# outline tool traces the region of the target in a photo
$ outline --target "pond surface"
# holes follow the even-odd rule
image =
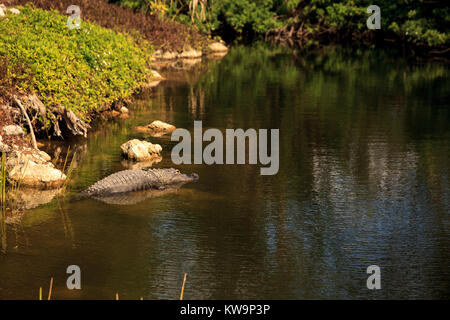
[[[124,299],[178,299],[184,274],[188,273],[184,299],[209,299],[450,298],[450,292],[450,169],[450,82],[448,66],[437,63],[410,64],[390,53],[365,51],[349,53],[339,48],[307,54],[257,44],[251,47],[234,47],[222,61],[210,61],[187,72],[174,73],[151,93],[142,93],[130,108],[131,118],[100,123],[87,140],[70,141],[71,151],[76,151],[76,164],[70,187],[73,194],[111,173],[125,169],[129,164],[121,159],[119,146],[131,138],[146,139],[163,147],[163,160],[153,167],[175,167],[184,172],[197,172],[201,177],[197,183],[184,185],[180,190],[149,198],[132,205],[109,204],[90,199],[81,200],[68,196],[29,211],[16,221],[7,224],[0,255],[0,298],[37,299],[40,286],[46,298],[50,277],[54,278],[53,299],[114,299],[116,292]],[[204,128],[280,129],[280,167],[277,176],[260,176],[260,165],[172,165],[170,152],[176,142],[170,142],[170,135],[156,138],[134,131],[135,126],[148,124],[157,118],[193,132],[194,120],[202,120]],[[68,290],[66,268],[70,265],[80,265],[82,290]],[[377,264],[381,269],[381,290],[368,290],[366,268]],[[56,143],[46,149],[53,156],[59,153],[63,161],[67,150]]]

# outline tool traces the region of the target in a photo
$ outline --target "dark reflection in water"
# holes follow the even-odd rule
[[[143,94],[131,109],[131,117],[103,125],[86,141],[73,141],[72,148],[79,150],[72,188],[77,191],[109,174],[125,168],[120,156],[120,144],[132,138],[145,138],[163,146],[163,159],[156,167],[171,167],[170,151],[175,144],[168,136],[154,138],[132,131],[134,127],[159,119],[193,131],[193,120],[202,120],[204,128],[280,128],[280,170],[276,176],[260,176],[259,165],[179,165],[182,171],[200,173],[200,182],[160,196],[150,197],[130,206],[108,204],[93,200],[55,199],[49,204],[29,212],[18,222],[7,225],[7,252],[0,255],[0,298],[37,298],[40,285],[47,289],[50,277],[55,277],[54,295],[55,299],[80,298],[113,299],[117,291],[122,299],[178,299],[184,272],[188,273],[184,299],[423,298],[450,298],[449,165],[450,146],[449,115],[450,84],[448,67],[437,63],[409,64],[385,52],[358,52],[350,54],[339,48],[304,56],[262,45],[250,47],[235,47],[221,62],[210,62],[164,83],[151,95]],[[65,288],[67,265],[78,264],[82,271],[82,291],[70,291]],[[382,290],[368,291],[366,268],[372,264],[381,266]],[[200,72],[207,67],[211,69],[208,73]]]

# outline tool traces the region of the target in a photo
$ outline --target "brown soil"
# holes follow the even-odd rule
[[[161,20],[157,16],[141,13],[135,13],[133,10],[115,5],[109,4],[102,0],[79,0],[75,3],[81,8],[81,19],[84,19],[95,22],[101,26],[114,29],[120,31],[137,31],[153,44],[157,49],[176,50],[182,50],[185,45],[188,44],[193,47],[198,48],[207,43],[207,37],[192,29],[182,24],[170,21]],[[69,6],[73,4],[73,0],[34,0],[32,2],[35,6],[46,10],[53,9],[57,10],[62,14],[66,15],[66,11]],[[3,0],[3,3],[7,6],[24,5],[31,2],[30,0]]]

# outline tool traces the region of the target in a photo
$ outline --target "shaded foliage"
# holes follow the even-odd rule
[[[442,0],[431,1],[427,0],[400,1],[390,0],[381,0],[374,3],[368,0],[229,0],[208,0],[205,20],[195,15],[194,24],[203,32],[213,32],[221,31],[222,36],[229,38],[230,34],[238,37],[249,34],[265,34],[269,31],[274,31],[278,35],[282,35],[286,38],[301,38],[307,40],[323,40],[339,41],[343,39],[358,40],[364,37],[373,39],[375,31],[367,29],[366,20],[370,15],[366,10],[370,5],[375,4],[381,8],[381,20],[382,30],[376,31],[377,35],[383,38],[399,38],[408,43],[419,46],[434,47],[448,46],[450,37],[449,32],[450,10],[446,2]],[[193,0],[165,0],[169,16],[185,23],[191,23],[191,16],[189,4]],[[150,3],[156,2],[151,0],[109,0],[139,10],[147,11]],[[158,3],[165,1],[159,0]]]

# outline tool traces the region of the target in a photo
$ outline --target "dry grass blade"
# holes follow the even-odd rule
[[[49,289],[48,300],[51,300],[52,291],[53,283],[53,276],[50,281],[50,285]]]
[[[180,300],[183,300],[184,291],[187,275],[187,273],[184,274],[184,278],[183,282],[180,296]]]

